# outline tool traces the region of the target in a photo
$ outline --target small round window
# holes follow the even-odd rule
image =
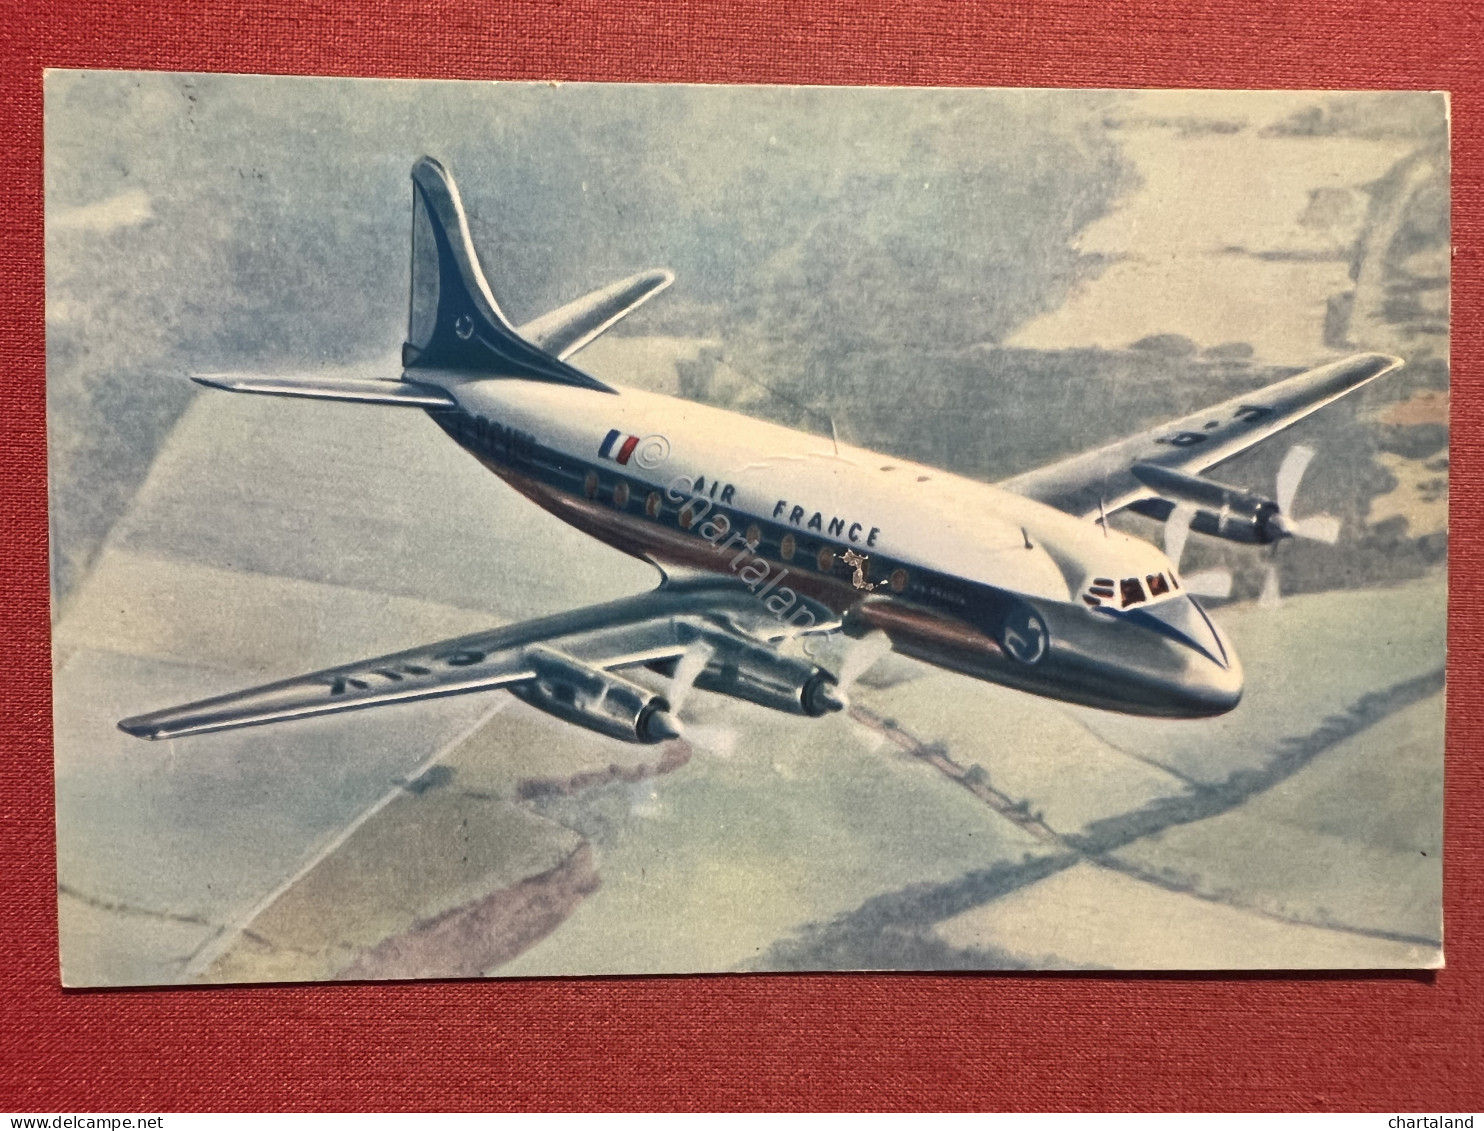
[[[907,572],[903,569],[899,568],[892,571],[889,577],[890,588],[895,592],[900,593],[906,589],[908,581],[908,577]]]
[[[831,570],[835,562],[835,554],[829,547],[821,547],[817,555],[817,563],[818,569],[822,572],[827,572]]]
[[[792,560],[795,554],[796,544],[793,534],[785,534],[782,538],[780,544],[780,557],[784,560]]]
[[[761,532],[759,528],[755,523],[748,527],[746,534],[746,541],[747,545],[750,550],[756,551],[761,541]]]
[[[659,518],[661,511],[661,496],[658,492],[653,492],[648,495],[645,508],[647,515],[652,518]]]
[[[584,482],[584,490],[587,497],[591,500],[597,496],[599,482],[597,474],[593,472],[589,472],[586,476]]]
[[[627,483],[621,481],[613,488],[613,501],[616,506],[623,507],[629,502],[630,491]]]

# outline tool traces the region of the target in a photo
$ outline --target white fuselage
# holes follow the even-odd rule
[[[1183,592],[1167,557],[1148,543],[986,483],[689,401],[637,390],[597,391],[555,383],[418,370],[417,381],[448,389],[460,409],[430,413],[450,435],[501,477],[564,520],[623,550],[666,567],[736,572],[736,555],[720,552],[705,539],[723,528],[803,595],[888,633],[898,650],[971,674],[1061,698],[1140,713],[1196,716],[1231,709],[1241,692],[1240,668],[1221,634]],[[702,534],[702,516],[722,519]]]

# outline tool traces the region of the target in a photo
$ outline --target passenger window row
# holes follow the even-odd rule
[[[829,545],[822,545],[817,552],[814,564],[821,573],[829,573],[841,559]],[[798,549],[796,538],[792,533],[784,533],[779,540],[777,558],[789,563],[795,559]],[[627,509],[631,496],[631,489],[627,481],[621,480],[614,485],[609,493],[612,504],[621,509]],[[643,507],[648,518],[657,519],[663,518],[663,499],[658,491],[648,493]],[[895,568],[888,576],[887,580],[892,592],[903,593],[909,584],[909,575],[904,568]],[[584,478],[584,495],[591,500],[597,500],[603,485],[596,472],[589,471]],[[749,549],[757,553],[762,542],[762,532],[756,523],[749,525],[744,539]],[[677,522],[684,529],[689,529],[696,517],[688,504],[677,513]],[[730,530],[730,521],[724,514],[711,515],[712,523],[724,533]]]

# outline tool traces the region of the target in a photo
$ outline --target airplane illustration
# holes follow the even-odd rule
[[[504,316],[481,269],[455,182],[439,162],[425,156],[414,165],[411,306],[401,379],[217,374],[193,378],[214,389],[421,409],[458,445],[525,497],[593,538],[657,566],[661,580],[652,591],[126,719],[118,725],[131,735],[159,739],[500,688],[559,718],[622,740],[650,744],[680,735],[680,702],[696,687],[807,717],[842,710],[855,679],[887,650],[1036,695],[1131,714],[1191,719],[1229,712],[1243,694],[1243,670],[1227,638],[1195,598],[1229,592],[1230,574],[1182,577],[1178,564],[1190,531],[1252,545],[1299,537],[1334,542],[1340,523],[1327,515],[1296,517],[1291,507],[1312,451],[1295,447],[1283,461],[1272,498],[1217,483],[1201,474],[1403,363],[1389,355],[1361,354],[1304,372],[1121,441],[991,484],[670,396],[609,386],[570,364],[575,353],[673,281],[667,270],[634,275],[515,328]],[[1110,528],[1107,517],[1125,508],[1165,522],[1164,549]],[[828,669],[788,643],[824,634],[844,636],[843,659]],[[663,694],[631,677],[641,667],[669,677]]]

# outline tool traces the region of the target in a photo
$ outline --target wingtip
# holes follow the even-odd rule
[[[669,268],[654,268],[637,273],[610,286],[613,291],[642,292],[641,303],[674,283],[676,278],[675,273]]]
[[[638,305],[646,302],[667,289],[676,281],[675,273],[667,268],[657,268],[643,273],[636,277],[636,282],[645,292]]]
[[[117,723],[118,729],[135,737],[151,740],[160,738],[160,728],[149,720],[149,716],[139,716],[124,719]]]
[[[1401,357],[1379,352],[1373,352],[1357,355],[1350,360],[1360,365],[1375,366],[1378,376],[1406,365],[1405,359]]]

